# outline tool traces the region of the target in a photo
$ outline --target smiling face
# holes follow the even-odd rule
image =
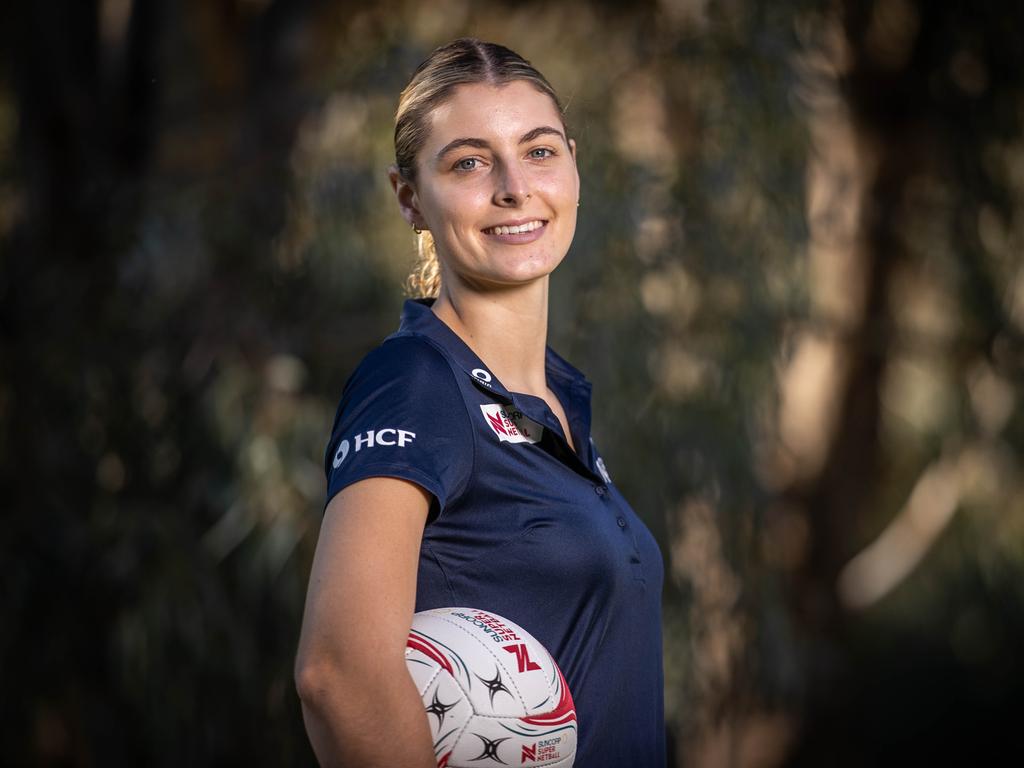
[[[559,112],[550,98],[525,81],[515,81],[505,85],[469,84],[458,86],[450,98],[430,113],[428,138],[416,156],[416,181],[403,190],[401,182],[396,187],[405,218],[418,227],[431,230],[442,269],[442,285],[456,283],[483,289],[525,284],[548,275],[563,259],[574,236],[579,190],[574,141],[566,139]]]

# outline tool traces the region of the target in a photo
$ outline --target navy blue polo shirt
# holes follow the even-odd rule
[[[591,437],[591,386],[581,373],[548,348],[546,354],[546,380],[564,408],[576,453],[569,447],[559,422],[543,399],[508,391],[473,352],[430,308],[431,300],[406,301],[399,330],[365,358],[346,384],[327,451],[328,500],[350,483],[373,476],[400,477],[422,486],[433,498],[421,545],[415,610],[467,605],[500,614],[523,626],[552,653],[567,680],[577,708],[579,738],[576,765],[585,768],[662,768],[665,764],[661,621],[662,557],[653,537],[616,488]]]

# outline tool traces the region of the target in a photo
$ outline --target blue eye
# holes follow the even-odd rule
[[[529,153],[530,156],[535,159],[542,159],[546,157],[553,156],[554,152],[548,148],[539,147],[532,150]],[[538,155],[537,153],[547,153]]]
[[[458,161],[455,166],[457,170],[462,170],[467,171],[475,169],[475,165],[479,160],[476,158],[465,158]],[[474,165],[466,165],[468,164],[474,164]]]

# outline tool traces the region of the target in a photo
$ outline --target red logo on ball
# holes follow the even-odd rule
[[[541,669],[540,665],[534,662],[529,658],[527,647],[523,644],[516,644],[502,647],[508,652],[516,655],[520,674],[521,672],[537,670]]]

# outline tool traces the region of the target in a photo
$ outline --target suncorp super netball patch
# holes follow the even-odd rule
[[[498,403],[480,405],[487,424],[498,437],[500,442],[523,443],[529,443],[533,444],[539,442],[543,433],[543,427],[527,417],[519,410],[512,408],[506,408]]]

